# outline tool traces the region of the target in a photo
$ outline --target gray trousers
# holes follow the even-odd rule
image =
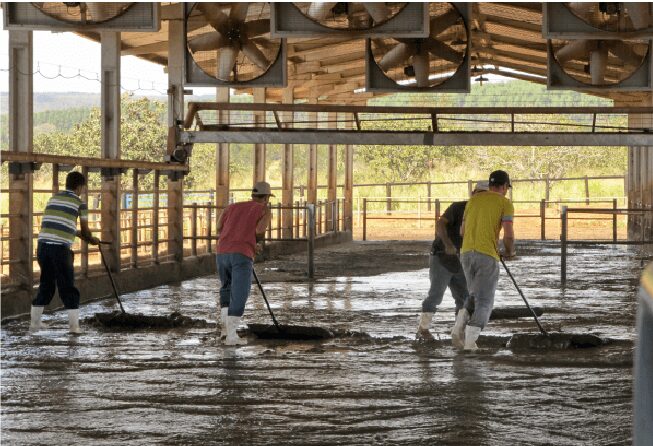
[[[436,307],[441,304],[445,290],[449,287],[455,302],[456,310],[462,308],[469,295],[463,269],[456,273],[452,273],[442,265],[437,255],[430,255],[429,266],[430,287],[427,298],[422,303],[422,312],[433,313],[436,311]]]
[[[493,257],[474,251],[469,251],[461,254],[461,261],[469,290],[470,296],[469,300],[474,310],[468,325],[484,328],[488,322],[492,311],[494,300],[494,296],[498,282],[499,270],[498,262]]]

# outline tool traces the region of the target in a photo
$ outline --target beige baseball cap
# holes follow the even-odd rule
[[[257,182],[253,187],[252,191],[252,195],[266,195],[275,196],[275,195],[271,193],[271,188],[269,184],[269,183],[262,181],[261,182]]]
[[[475,186],[474,191],[488,191],[489,189],[489,182],[484,180],[482,181],[478,181]]]

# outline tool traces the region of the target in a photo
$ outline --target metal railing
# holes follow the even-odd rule
[[[561,233],[560,237],[561,245],[561,285],[565,287],[567,279],[567,259],[568,255],[567,248],[571,245],[595,245],[600,244],[623,245],[646,245],[653,244],[653,240],[617,240],[616,233],[616,224],[617,216],[641,215],[647,213],[653,213],[653,208],[608,209],[571,208],[564,205],[560,216],[561,224]],[[568,232],[569,226],[570,214],[583,214],[610,215],[613,222],[613,238],[610,240],[602,240],[598,239],[590,240],[570,240]]]

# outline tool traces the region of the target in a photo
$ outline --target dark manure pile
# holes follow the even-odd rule
[[[511,349],[529,349],[552,350],[579,349],[583,349],[597,347],[603,345],[602,339],[597,336],[590,334],[552,333],[545,335],[538,333],[526,333],[522,334],[516,334],[511,337],[506,346]]]
[[[184,316],[178,312],[174,312],[166,316],[159,316],[125,313],[118,311],[110,313],[96,313],[93,317],[86,319],[86,322],[102,328],[123,329],[168,329],[188,327],[207,327],[207,322],[203,320],[194,319]]]

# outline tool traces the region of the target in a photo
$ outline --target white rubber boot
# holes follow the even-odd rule
[[[37,332],[42,329],[47,328],[47,325],[42,322],[41,319],[44,308],[43,306],[31,306],[31,319],[29,329],[29,333],[33,333]]]
[[[220,340],[225,340],[227,335],[227,323],[228,311],[228,307],[221,307],[220,312]]]
[[[469,351],[473,351],[478,349],[476,342],[480,334],[482,329],[479,327],[467,325],[465,331],[464,350]]]
[[[470,315],[466,308],[461,308],[458,312],[456,318],[451,334],[452,340],[452,344],[455,348],[462,349],[464,348],[465,336],[465,329],[470,318]]]
[[[418,327],[416,338],[419,339],[432,340],[434,339],[432,335],[429,330],[429,329],[434,313],[429,313],[423,312],[420,317]]]
[[[67,309],[69,324],[69,333],[74,334],[81,334],[81,329],[79,323],[79,309],[72,309],[68,310]]]
[[[239,337],[237,333],[237,329],[240,323],[241,317],[235,316],[227,316],[227,335],[225,341],[225,345],[231,346],[240,345],[247,345],[247,340]]]

